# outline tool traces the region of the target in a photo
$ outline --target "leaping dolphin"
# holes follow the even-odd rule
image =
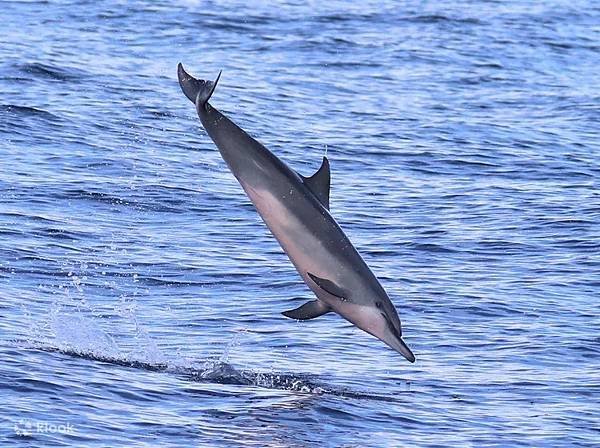
[[[410,362],[414,362],[416,358],[402,339],[401,323],[395,308],[384,289],[329,212],[330,172],[328,159],[324,157],[320,169],[310,177],[303,177],[291,169],[271,152],[208,103],[217,85],[220,74],[214,82],[196,79],[187,73],[180,62],[178,66],[179,84],[184,94],[195,104],[197,113],[205,130],[217,146],[223,158],[268,227],[280,244],[307,285],[318,298],[305,303],[299,307],[282,313],[286,317],[302,320],[312,319],[333,311],[361,329],[376,337],[401,354]]]

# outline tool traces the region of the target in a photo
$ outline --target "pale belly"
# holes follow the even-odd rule
[[[246,185],[242,185],[264,221],[280,244],[308,286],[321,298],[324,293],[308,278],[307,271],[312,274],[338,283],[342,281],[342,267],[340,263],[339,254],[332,253],[331,249],[326,247],[323,240],[323,235],[316,234],[310,230],[309,226],[289,210],[283,199],[273,196],[269,191],[250,187]]]

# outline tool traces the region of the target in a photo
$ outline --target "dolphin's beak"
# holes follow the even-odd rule
[[[390,335],[383,341],[387,344],[392,348],[404,356],[409,362],[414,363],[416,359],[413,353],[402,339],[402,338],[395,335]]]
[[[400,335],[400,332],[395,329],[388,318],[383,313],[382,316],[386,319],[387,327],[384,332],[383,336],[376,336],[392,348],[404,356],[409,362],[414,363],[416,359],[413,353],[402,339]]]

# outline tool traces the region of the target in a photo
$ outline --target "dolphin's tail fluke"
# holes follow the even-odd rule
[[[221,75],[221,71],[215,81],[200,80],[193,77],[185,71],[181,63],[178,63],[178,76],[180,87],[187,98],[198,106],[202,106],[209,100],[213,93]]]

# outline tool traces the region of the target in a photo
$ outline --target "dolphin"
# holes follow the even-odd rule
[[[324,157],[321,166],[316,173],[309,177],[302,176],[290,168],[264,146],[249,135],[216,109],[209,102],[222,73],[213,81],[196,79],[186,72],[179,62],[178,75],[180,87],[188,99],[194,103],[202,125],[219,150],[221,155],[270,230],[288,256],[304,281],[317,298],[309,301],[295,309],[282,312],[284,316],[299,320],[313,319],[330,312],[335,312],[356,326],[379,339],[401,354],[410,362],[415,362],[415,357],[402,338],[401,322],[394,306],[380,283],[329,212],[330,180],[330,167],[328,159]]]

